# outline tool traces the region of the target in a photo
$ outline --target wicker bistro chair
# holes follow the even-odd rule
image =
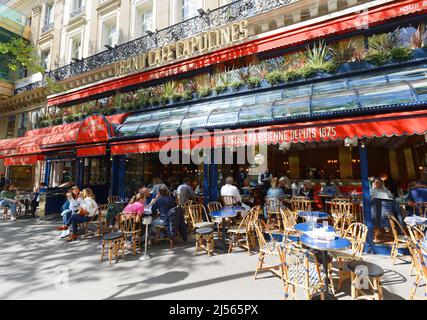
[[[102,234],[107,232],[108,228],[106,218],[105,216],[108,205],[103,205],[98,207],[94,215],[90,221],[84,224],[85,234],[84,232],[84,236],[85,240],[88,236],[90,230],[91,231],[98,235],[98,239],[101,239]],[[94,230],[92,227],[93,225],[95,228]]]
[[[361,223],[352,223],[345,231],[343,234],[343,238],[347,239],[351,242],[351,246],[348,250],[342,251],[331,251],[330,254],[337,261],[338,267],[338,273],[339,277],[338,282],[338,289],[340,289],[343,281],[346,277],[347,279],[349,274],[344,271],[345,264],[350,261],[357,260],[362,260],[364,249],[366,243],[366,239],[368,234],[368,227]]]
[[[323,289],[325,276],[322,272],[316,257],[312,252],[306,249],[302,249],[294,243],[288,241],[283,243],[277,248],[281,266],[281,278],[284,289],[285,300],[289,297],[290,288],[294,300],[296,297],[296,288],[300,288],[303,289],[308,300],[316,293]],[[321,298],[323,301],[324,297],[321,292]]]
[[[222,196],[221,199],[222,197],[222,202],[224,206],[232,206],[236,205],[238,201],[237,200],[234,196]]]
[[[3,213],[3,219],[8,220],[8,218],[9,208],[4,206],[0,206],[0,211],[4,212]]]
[[[415,243],[408,239],[408,247],[411,255],[412,263],[414,267],[415,271],[415,276],[414,285],[410,293],[410,300],[414,300],[414,298],[426,300],[427,298],[427,263],[425,254],[421,248],[419,243]],[[422,297],[416,296],[417,289],[419,288],[422,281],[424,282],[424,296]]]
[[[265,198],[266,204],[265,203],[266,208],[268,217],[267,220],[267,225],[270,227],[277,227],[280,231],[282,226],[281,219],[281,213],[280,211],[283,206],[282,202],[279,199],[275,198]]]
[[[297,223],[297,221],[294,215],[288,208],[284,207],[283,206],[280,210],[284,227],[284,232],[285,236],[298,236],[299,232],[294,229],[296,228],[294,228]]]
[[[414,215],[416,215],[422,217],[427,217],[427,202],[419,202],[415,204],[413,209]]]
[[[357,221],[356,216],[354,203],[350,201],[343,199],[333,199],[331,202],[331,214],[333,221],[333,225],[336,230],[340,231],[342,235],[352,223]]]
[[[253,223],[255,231],[257,236],[259,247],[259,256],[258,261],[255,272],[254,279],[256,280],[259,271],[269,271],[278,276],[281,276],[280,269],[280,264],[272,266],[265,264],[265,258],[268,257],[278,258],[278,243],[274,239],[267,226],[265,222],[261,220],[258,220]],[[269,241],[266,240],[264,233],[268,233]]]
[[[389,221],[393,236],[393,243],[391,251],[391,256],[394,266],[399,253],[399,249],[408,249],[408,245],[407,240],[409,237],[407,233],[400,223],[399,222],[393,215],[389,215]]]
[[[134,257],[137,253],[137,249],[141,247],[141,218],[139,214],[122,213],[119,218],[119,229],[123,234],[123,238],[121,244],[120,243],[124,256],[125,245],[126,247],[126,241],[129,241]]]
[[[190,218],[192,223],[193,229],[204,228],[213,228],[215,224],[215,223],[210,221],[209,217],[206,212],[206,210],[204,206],[200,204],[190,205],[189,210]]]
[[[408,231],[410,237],[413,242],[424,241],[425,239],[425,235],[423,231],[417,226],[415,225],[411,225],[407,224],[406,227]]]
[[[214,202],[212,202],[208,203],[207,208],[210,215],[213,212],[218,211],[222,209],[222,204],[220,202],[216,201]]]
[[[215,247],[214,242],[214,236],[213,238],[214,229],[210,227],[200,227],[202,228],[197,228],[195,231],[196,235],[196,239],[195,254],[197,257],[198,252],[202,250],[202,251],[206,251],[208,255],[209,258],[213,252]]]
[[[255,244],[255,239],[253,233],[254,231],[253,224],[258,218],[259,212],[262,208],[259,206],[252,208],[245,216],[242,220],[237,227],[233,227],[229,228],[227,232],[229,233],[230,237],[230,241],[228,253],[232,252],[233,248],[237,247],[241,247],[247,250],[250,256],[252,254],[251,249]]]
[[[193,200],[188,200],[186,203],[181,206],[183,210],[184,216],[185,221],[188,227],[188,228],[193,229],[192,221],[190,215],[189,209],[192,204],[193,204]]]
[[[290,202],[292,211],[293,211],[296,213],[297,213],[301,211],[307,212],[305,211],[312,211],[312,201],[306,197],[300,196],[295,196],[293,197],[292,197]]]

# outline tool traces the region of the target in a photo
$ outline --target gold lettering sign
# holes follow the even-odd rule
[[[135,72],[142,71],[147,68],[150,68],[171,63],[176,60],[188,58],[202,54],[206,52],[214,50],[245,40],[248,36],[248,23],[246,19],[242,21],[225,26],[185,39],[176,42],[132,57],[123,61],[119,61],[115,63],[115,76],[117,77],[126,75]]]

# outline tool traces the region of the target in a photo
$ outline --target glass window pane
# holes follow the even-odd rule
[[[305,97],[297,98],[284,100],[280,102],[276,102],[273,108],[272,118],[275,119],[284,117],[288,117],[300,115],[309,114],[309,97],[307,96]]]
[[[254,94],[250,95],[237,97],[231,99],[230,104],[232,107],[239,106],[248,105],[252,105],[256,103],[256,95],[252,95]]]
[[[129,123],[140,122],[138,123],[142,122],[147,121],[151,119],[151,113],[142,113],[140,114],[128,117],[125,122],[125,124]]]
[[[423,80],[417,81],[416,82],[412,82],[412,85],[417,96],[420,101],[424,101],[427,100],[427,79]]]
[[[154,120],[165,119],[169,117],[171,112],[170,109],[168,110],[161,110],[153,112],[152,115],[151,120]]]
[[[183,117],[181,116],[177,117],[174,117],[161,122],[160,127],[159,125],[158,131],[160,132],[164,130],[179,130]]]
[[[140,122],[136,123],[131,123],[122,125],[118,130],[120,136],[127,136],[134,135],[138,129],[141,124]]]
[[[280,100],[282,99],[282,94],[283,90],[274,90],[276,91],[272,91],[260,93],[259,92],[256,96],[256,103],[260,103],[264,102]]]
[[[407,84],[398,84],[396,85],[391,85],[385,86],[381,88],[371,88],[367,89],[359,90],[359,100],[363,108],[364,107],[368,107],[385,105],[394,104],[406,103],[414,101],[410,88]]]
[[[209,109],[212,110],[228,109],[230,106],[230,100],[226,99],[226,100],[215,101],[210,103],[209,105]]]
[[[427,65],[423,65],[423,66],[412,67],[401,71],[389,74],[388,77],[390,82],[391,82],[414,81],[424,79],[427,77]]]
[[[332,94],[327,94],[317,95],[313,96],[312,102],[313,112],[318,113],[323,112],[327,112],[339,110],[355,109],[359,107],[357,97],[354,91],[344,91],[342,92],[336,92]]]
[[[181,116],[182,119],[183,117],[183,116],[187,115],[188,111],[188,107],[184,107],[182,108],[178,108],[172,109],[170,113],[170,117],[176,117]]]
[[[192,106],[189,107],[188,113],[190,116],[195,115],[199,115],[202,113],[210,112],[211,108],[209,107],[209,103],[203,103],[201,104],[196,104]]]
[[[183,130],[188,129],[192,129],[204,127],[208,124],[207,123],[208,114],[203,114],[205,115],[186,118],[182,121],[181,129]]]
[[[209,117],[207,125],[210,126],[224,124],[234,124],[237,122],[238,118],[238,112],[232,112],[224,113],[222,109],[221,112],[216,112],[214,111]]]
[[[272,103],[267,103],[263,104],[259,104],[245,107],[243,107],[239,115],[238,123],[250,121],[255,121],[260,120],[258,121],[267,120],[271,120],[271,111]]]
[[[305,86],[295,87],[286,89],[284,93],[284,98],[294,98],[309,95],[311,95],[311,85],[307,85]]]
[[[326,82],[318,83],[313,85],[313,94],[319,94],[334,91],[344,90],[347,89],[347,80],[345,79],[341,79],[341,80]]]
[[[371,76],[369,77],[363,76],[352,78],[349,79],[349,88],[351,89],[355,88],[372,87],[376,87],[388,84],[384,75],[379,75],[377,76]]]
[[[137,132],[138,135],[148,134],[152,133],[156,133],[158,131],[156,131],[160,123],[160,121],[158,120],[154,120],[143,123],[141,126],[140,126]]]

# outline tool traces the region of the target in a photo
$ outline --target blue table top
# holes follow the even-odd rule
[[[296,224],[294,227],[294,229],[303,233],[308,232],[306,231],[311,231],[311,227],[309,223],[299,223],[301,224]],[[328,231],[331,232],[335,232],[335,230],[332,226],[328,226]],[[317,228],[321,228],[324,226],[321,224],[317,224]]]
[[[224,207],[220,210],[211,212],[210,216],[217,218],[222,218],[235,217],[239,214],[238,213],[244,210],[244,208],[239,206],[227,206],[229,207]]]
[[[304,245],[313,249],[315,249],[323,251],[336,250],[340,250],[347,249],[351,244],[349,240],[340,237],[336,237],[335,240],[329,241],[320,241],[316,239],[310,237],[305,234],[303,234],[300,238],[300,240]]]
[[[319,218],[325,218],[330,216],[325,212],[315,211],[310,211],[308,212],[300,212],[297,214],[301,217],[306,218],[308,216],[315,216]]]

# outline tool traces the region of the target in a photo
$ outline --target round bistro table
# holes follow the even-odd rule
[[[323,290],[322,290],[326,300],[336,300],[336,298],[329,290],[329,280],[328,251],[337,250],[343,250],[348,248],[351,244],[349,240],[339,237],[335,237],[335,239],[330,241],[325,241],[312,238],[305,234],[303,234],[300,238],[301,243],[307,247],[317,250],[321,251],[322,255],[323,270],[324,276],[324,286]],[[321,300],[321,293],[316,293],[312,298],[312,300]]]
[[[235,218],[240,212],[244,211],[244,208],[240,206],[227,206],[225,207],[224,207],[220,210],[211,212],[210,214],[212,218],[220,221],[222,237],[223,250],[226,252],[228,251],[226,241],[227,241],[226,234],[227,232],[226,227],[225,220],[231,218]]]

